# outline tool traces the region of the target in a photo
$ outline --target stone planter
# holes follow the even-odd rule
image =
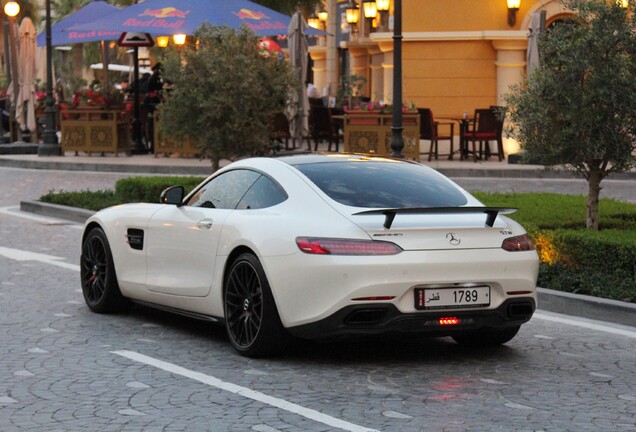
[[[344,151],[352,153],[362,153],[375,154],[381,156],[389,156],[392,152],[390,145],[392,130],[392,115],[369,111],[347,111],[344,117]],[[403,153],[407,158],[419,161],[420,157],[419,139],[420,127],[420,120],[418,112],[404,112],[403,117],[403,132],[404,146]]]

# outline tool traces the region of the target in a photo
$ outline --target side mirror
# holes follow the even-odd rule
[[[175,205],[179,206],[182,202],[185,194],[185,190],[183,186],[173,186],[166,189],[161,193],[160,198],[160,203],[164,204]]]

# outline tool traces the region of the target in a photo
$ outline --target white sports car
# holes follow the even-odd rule
[[[126,204],[102,210],[87,221],[82,239],[81,278],[84,297],[89,309],[99,313],[118,312],[131,301],[224,324],[233,347],[244,356],[260,356],[280,353],[289,337],[317,338],[397,332],[453,337],[459,344],[496,345],[510,341],[533,314],[537,303],[536,283],[539,261],[530,238],[519,224],[502,215],[515,209],[487,207],[443,175],[418,163],[357,155],[314,155],[243,159],[216,172],[186,196],[179,185],[163,191],[159,204]]]

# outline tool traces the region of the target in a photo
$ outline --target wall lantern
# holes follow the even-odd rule
[[[184,34],[176,34],[174,35],[173,36],[173,40],[175,44],[180,46],[185,44],[186,40],[186,35]]]
[[[377,5],[375,0],[363,0],[362,5],[363,5],[364,15],[365,18],[370,19],[375,18],[377,14]]]
[[[376,0],[376,2],[377,10],[380,12],[386,12],[389,10],[390,6],[390,0]]]
[[[169,36],[156,36],[157,46],[161,48],[165,48],[168,47],[169,41]]]
[[[307,22],[308,26],[309,26],[316,29],[321,29],[321,22],[317,15],[315,14],[313,14],[307,18]]]
[[[622,8],[628,8],[629,6],[629,0],[617,0],[618,5]]]
[[[353,25],[357,24],[359,20],[360,16],[360,13],[359,8],[355,2],[354,1],[350,1],[345,10],[346,20],[348,24]]]
[[[318,12],[318,16],[319,20],[323,23],[327,23],[326,22],[328,18],[328,12],[323,9],[322,9]]]
[[[515,25],[516,21],[516,14],[519,9],[521,4],[521,0],[507,0],[508,16],[508,24],[511,28]]]

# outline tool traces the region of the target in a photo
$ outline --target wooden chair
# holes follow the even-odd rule
[[[429,140],[430,144],[428,160],[431,161],[433,154],[437,161],[439,155],[438,150],[438,146],[439,140],[450,140],[450,151],[448,154],[444,154],[441,156],[448,156],[448,160],[452,160],[454,152],[454,122],[441,122],[435,121],[432,111],[427,108],[418,108],[418,112],[420,115],[420,139]],[[447,130],[448,134],[440,134],[440,126],[443,126]]]
[[[324,106],[312,105],[310,108],[310,114],[309,119],[311,136],[314,141],[314,151],[318,150],[318,143],[323,140],[328,140],[328,151],[332,151],[332,145],[335,145],[335,151],[338,152],[339,148],[340,135],[337,127],[331,116],[330,108]]]
[[[496,115],[494,109],[489,108],[487,109],[476,109],[473,119],[462,132],[461,140],[462,150],[462,159],[472,153],[474,163],[483,157],[484,153],[484,143],[486,144],[486,148],[489,149],[489,141],[498,141],[498,149],[503,147],[501,143],[501,135],[498,131],[501,129]],[[498,151],[500,161],[503,156],[503,151]],[[468,143],[472,144],[472,150],[468,148]],[[479,142],[479,150],[475,147]]]
[[[289,122],[287,118],[283,112],[278,112],[272,115],[270,126],[270,142],[272,145],[272,147],[279,145],[284,142],[285,149],[289,149],[289,140],[291,137],[290,131]]]

